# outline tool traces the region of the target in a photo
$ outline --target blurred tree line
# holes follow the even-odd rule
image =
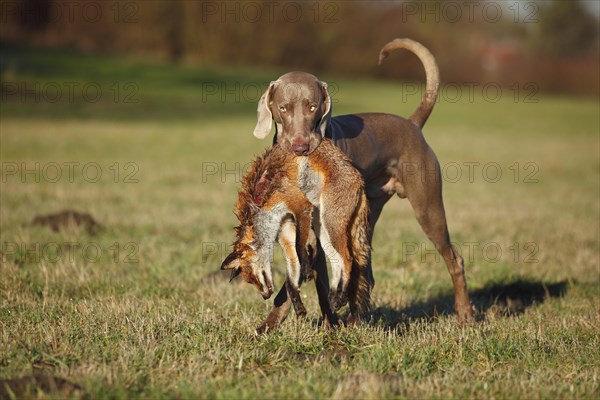
[[[28,45],[70,48],[91,52],[131,55],[194,65],[274,66],[320,73],[337,73],[362,76],[422,80],[423,71],[415,58],[402,58],[402,67],[396,61],[377,67],[377,54],[382,45],[397,37],[409,37],[422,42],[436,55],[445,83],[496,82],[505,86],[535,82],[541,90],[582,94],[599,94],[599,20],[582,1],[426,1],[201,1],[173,0],[169,1],[29,0],[0,0],[0,40]]]

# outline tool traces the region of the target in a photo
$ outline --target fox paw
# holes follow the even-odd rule
[[[314,276],[312,266],[307,262],[302,262],[301,267],[301,271],[300,271],[302,279],[302,281],[308,281],[312,280]]]
[[[329,299],[330,305],[333,311],[336,312],[342,307],[348,303],[348,299],[346,294],[340,291],[331,291],[329,295]]]

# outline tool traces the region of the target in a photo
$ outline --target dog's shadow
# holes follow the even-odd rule
[[[476,311],[476,319],[480,321],[485,319],[488,311],[492,311],[494,315],[505,316],[514,316],[522,314],[526,309],[537,303],[542,303],[550,298],[556,298],[564,296],[568,289],[568,283],[564,281],[553,283],[547,283],[539,281],[521,279],[507,284],[490,284],[480,289],[470,292],[471,301]],[[439,316],[453,315],[453,308],[454,298],[453,294],[445,294],[412,304],[404,309],[395,309],[385,304],[372,310],[372,321],[389,329],[394,329],[400,327],[408,327],[411,321],[422,320],[430,322]]]

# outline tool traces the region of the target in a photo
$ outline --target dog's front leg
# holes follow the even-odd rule
[[[256,330],[256,334],[263,334],[275,330],[286,318],[289,313],[292,303],[291,299],[287,292],[286,285],[283,285],[274,300],[274,306],[267,317]]]

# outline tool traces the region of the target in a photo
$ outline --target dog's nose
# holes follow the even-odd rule
[[[296,142],[292,143],[292,149],[294,153],[298,156],[305,155],[308,153],[309,146],[307,143],[303,142]]]

